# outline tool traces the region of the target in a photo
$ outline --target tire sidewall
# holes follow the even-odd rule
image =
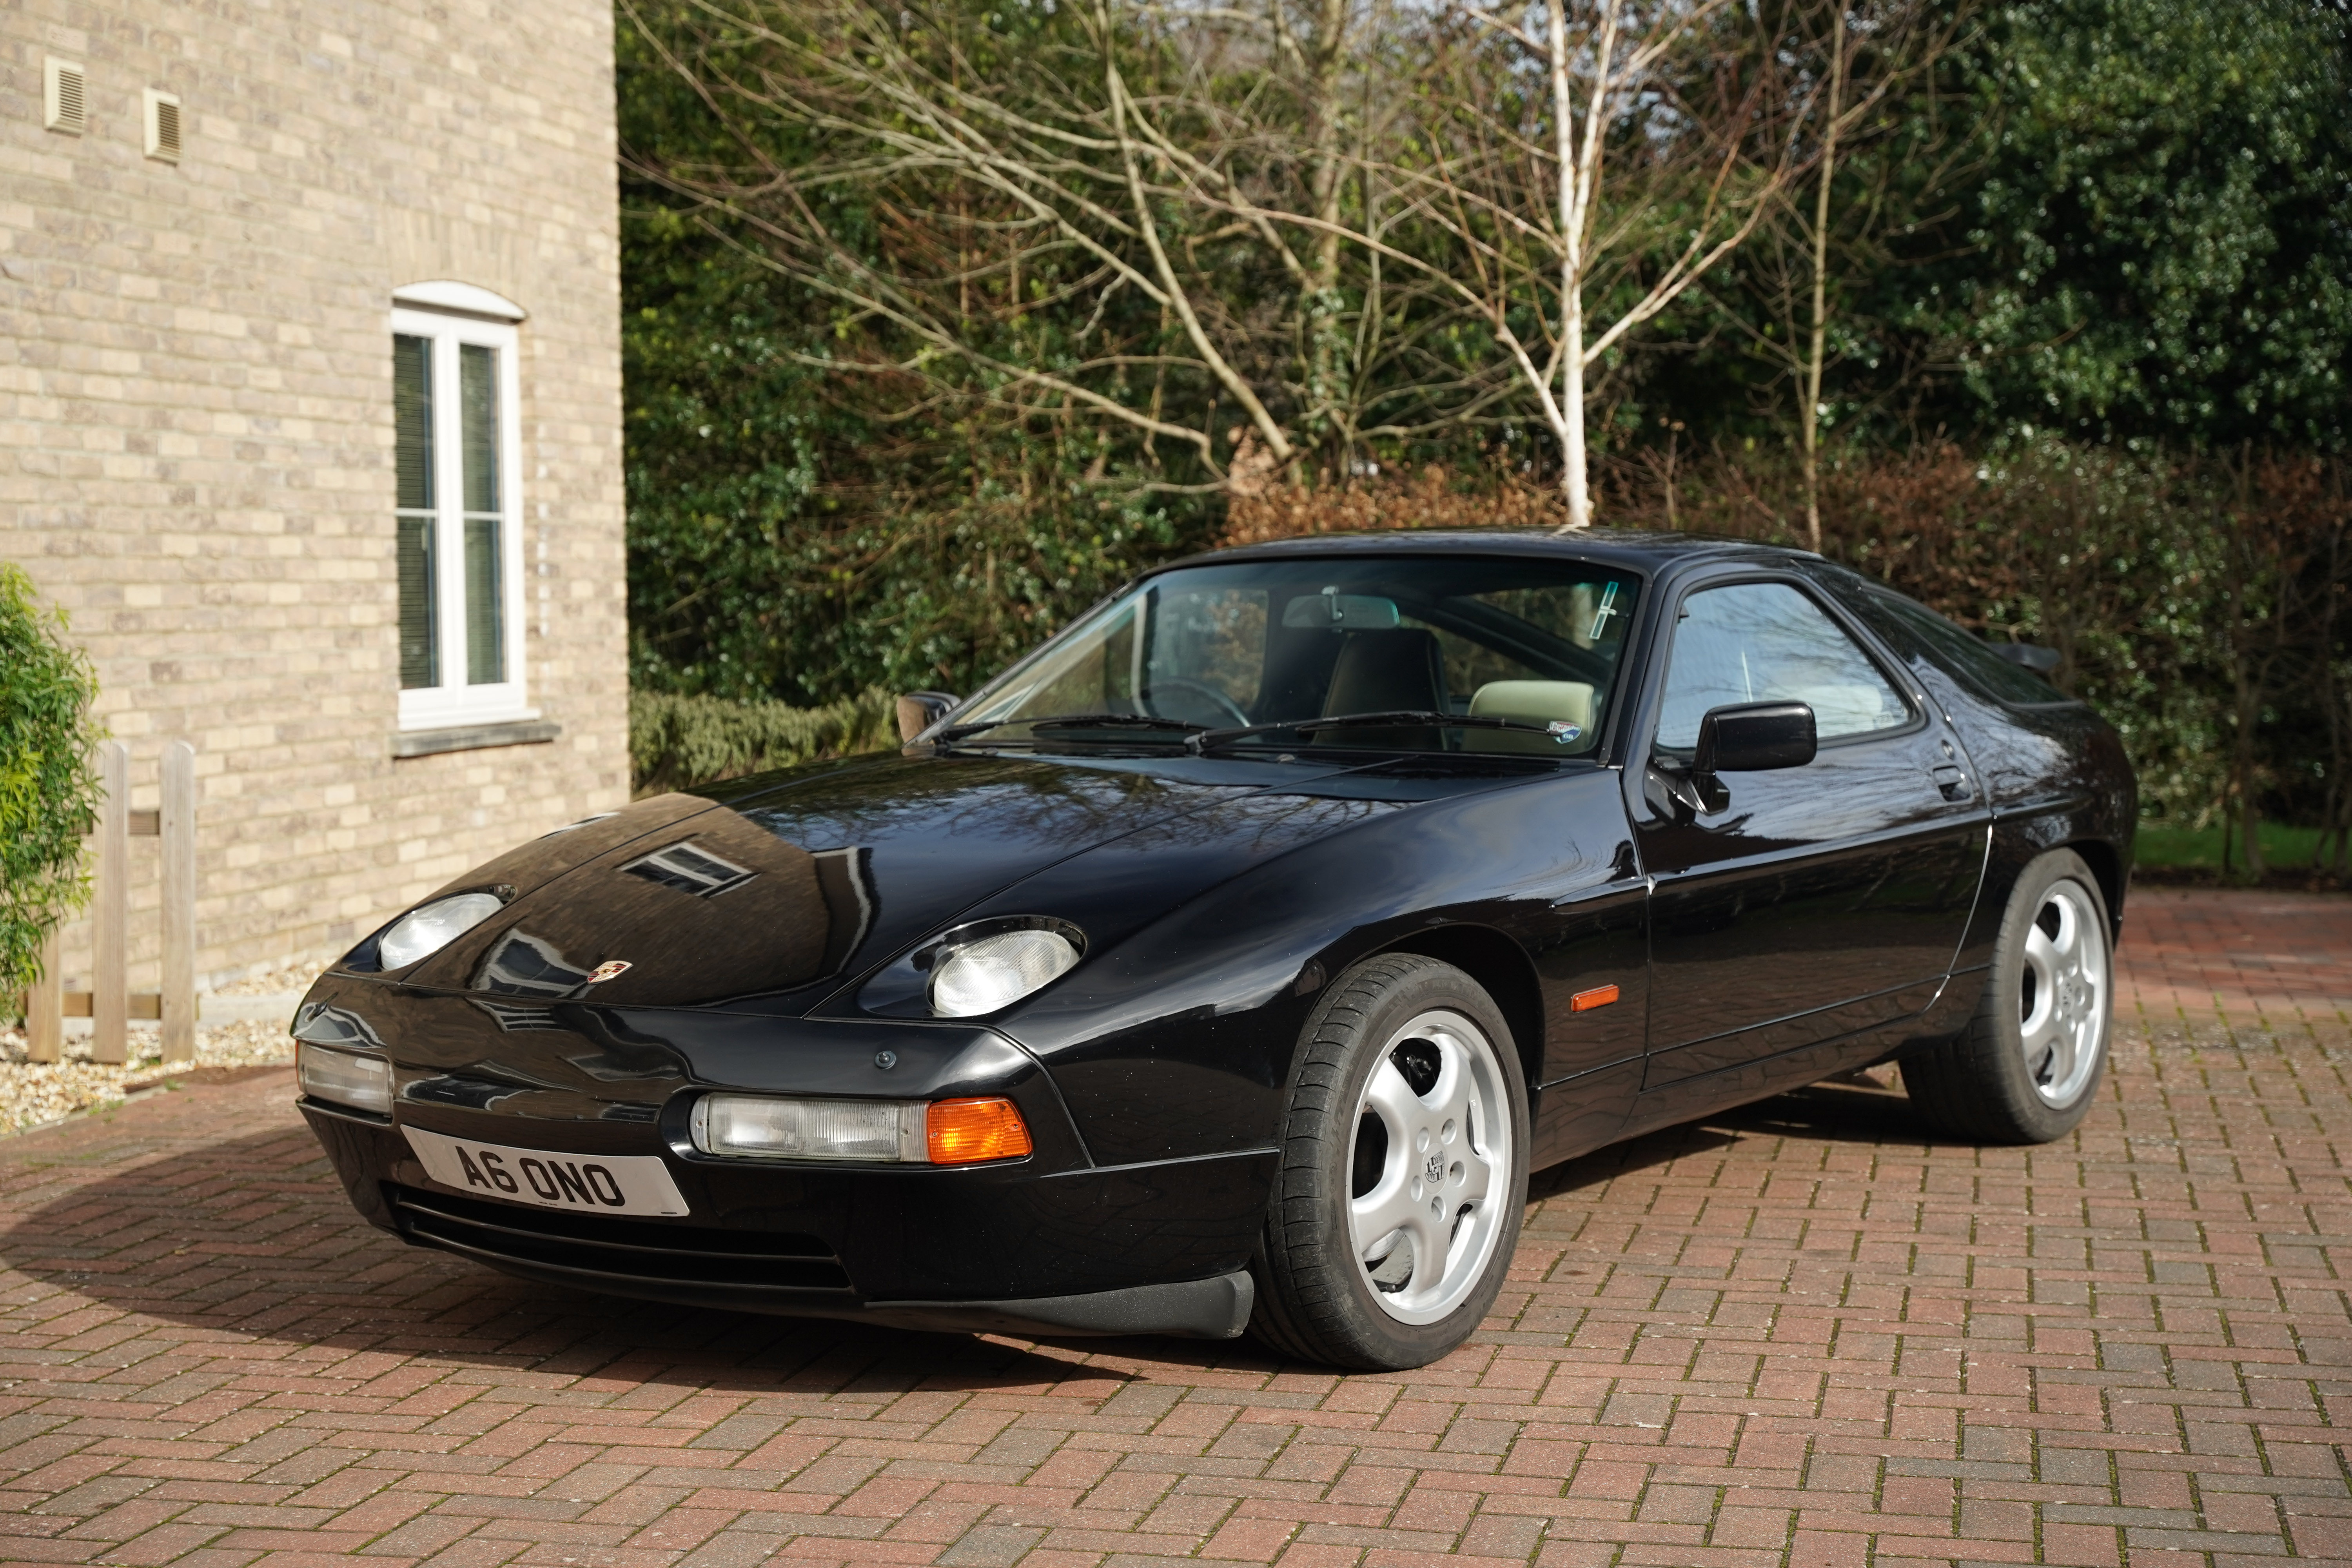
[[[1460,1345],[1482,1324],[1508,1273],[1524,1215],[1531,1126],[1524,1068],[1510,1029],[1488,994],[1462,971],[1435,960],[1422,960],[1386,989],[1357,1026],[1323,1117],[1319,1226],[1335,1288],[1324,1298],[1322,1336],[1346,1347],[1360,1364],[1396,1369],[1429,1364]],[[1480,1027],[1495,1053],[1510,1123],[1511,1158],[1497,1197],[1499,1223],[1493,1252],[1475,1288],[1452,1313],[1427,1324],[1405,1324],[1382,1310],[1353,1252],[1349,1219],[1354,1124],[1365,1086],[1386,1055],[1382,1048],[1398,1028],[1420,1014],[1435,1010],[1458,1012]],[[1353,971],[1331,987],[1332,997],[1310,1020],[1305,1038],[1314,1040],[1332,1006],[1343,999]],[[1294,1101],[1290,1116],[1314,1113]]]
[[[2033,1141],[2045,1142],[2060,1138],[2080,1122],[2095,1102],[2105,1079],[2114,1033],[2115,972],[2111,919],[2101,884],[2080,857],[2070,850],[2053,850],[2033,859],[2011,889],[1979,1016],[1993,1038],[2000,1097],[2009,1101],[2017,1121]],[[2095,915],[2092,937],[2099,942],[2104,960],[2105,989],[2095,1066],[2074,1100],[2060,1108],[2045,1101],[2027,1072],[2018,1005],[2026,966],[2025,949],[2029,931],[2050,889],[2063,881],[2074,883],[2087,898]]]

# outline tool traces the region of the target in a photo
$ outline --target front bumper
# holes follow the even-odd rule
[[[683,1155],[651,1125],[543,1121],[418,1108],[417,1123],[448,1133],[579,1154],[661,1153],[691,1211],[682,1220],[593,1215],[466,1196],[434,1182],[394,1124],[307,1099],[300,1107],[361,1214],[393,1233],[532,1280],[680,1305],[860,1321],[914,1329],[1057,1334],[1157,1333],[1229,1339],[1245,1328],[1253,1299],[1245,1264],[1262,1221],[1274,1156],[1271,1152],[1106,1169],[1036,1159],[957,1169],[792,1165]]]
[[[550,1226],[571,1216],[394,1185],[386,1194],[402,1234],[413,1242],[442,1248],[527,1279],[680,1305],[850,1320],[908,1329],[1055,1334],[1160,1333],[1209,1339],[1236,1338],[1246,1327],[1254,1298],[1252,1278],[1244,1270],[1196,1279],[1055,1296],[992,1300],[865,1300],[858,1299],[841,1263],[814,1237],[682,1229],[684,1235],[629,1234],[625,1220]]]

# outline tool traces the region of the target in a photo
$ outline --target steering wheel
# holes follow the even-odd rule
[[[1224,693],[1205,683],[1182,678],[1159,679],[1151,688],[1150,706],[1153,716],[1199,722],[1200,706],[1189,711],[1167,712],[1163,696],[1178,693],[1187,694],[1201,700],[1201,703],[1234,727],[1246,726],[1250,721],[1248,715]]]

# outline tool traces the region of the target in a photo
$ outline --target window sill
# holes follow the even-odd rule
[[[470,750],[542,743],[553,741],[561,732],[561,725],[553,721],[533,720],[475,724],[395,733],[392,742],[392,755],[395,760]]]

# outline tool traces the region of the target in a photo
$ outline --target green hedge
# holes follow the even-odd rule
[[[634,786],[642,795],[897,745],[895,695],[876,688],[821,708],[797,708],[773,700],[747,701],[641,690],[631,694],[630,744]]]
[[[89,882],[82,866],[82,841],[94,817],[100,787],[90,752],[101,731],[89,716],[97,683],[86,656],[63,640],[64,616],[41,609],[31,581],[15,565],[0,562],[0,996],[11,995],[40,977],[40,949],[47,935],[85,900]]]

